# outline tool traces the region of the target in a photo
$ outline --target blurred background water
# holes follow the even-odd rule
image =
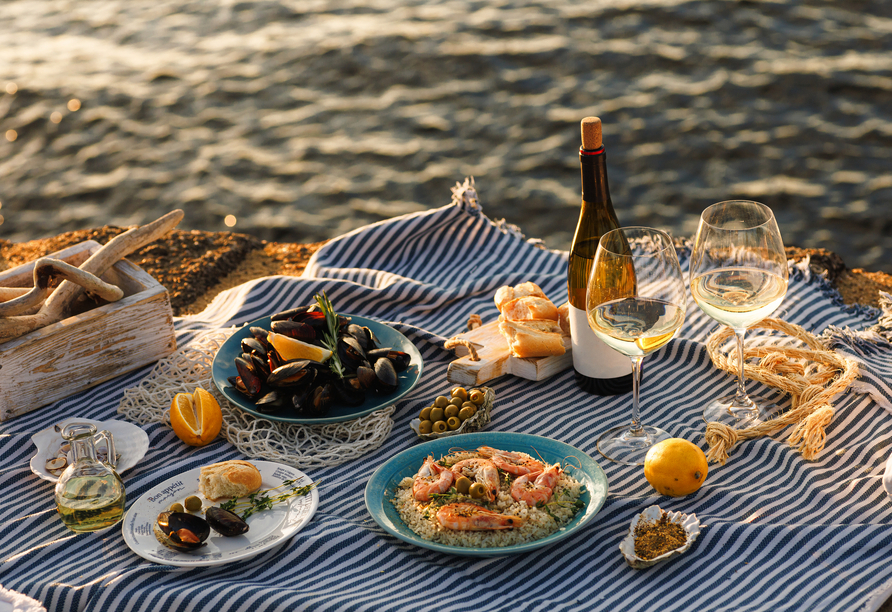
[[[82,228],[143,223],[179,206],[187,212],[181,229],[231,230],[279,241],[314,242],[387,217],[448,204],[452,185],[473,174],[486,214],[505,219],[552,248],[569,248],[579,207],[579,120],[590,114],[603,118],[612,196],[621,223],[659,226],[677,235],[693,236],[701,209],[718,200],[738,198],[758,199],[775,209],[786,244],[832,249],[851,266],[892,272],[892,2],[877,0],[777,2],[741,0],[572,1],[568,0],[2,0],[0,16],[0,237],[18,242]]]

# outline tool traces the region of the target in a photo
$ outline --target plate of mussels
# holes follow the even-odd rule
[[[135,501],[123,519],[122,530],[125,542],[136,554],[151,562],[181,567],[217,566],[254,556],[291,538],[311,520],[319,504],[319,491],[314,487],[305,495],[293,496],[284,503],[277,503],[244,519],[221,509],[220,504],[206,499],[198,490],[201,468],[195,468],[155,486]],[[262,476],[262,489],[267,490],[288,486],[308,488],[313,482],[306,474],[290,466],[266,461],[252,461]],[[181,534],[189,531],[189,537],[181,539],[171,534]]]
[[[414,344],[398,331],[380,322],[353,315],[337,315],[337,323],[333,324],[322,311],[313,307],[301,307],[249,322],[225,341],[216,354],[212,367],[213,380],[220,391],[232,404],[257,417],[273,421],[298,424],[322,424],[342,422],[362,417],[393,404],[412,390],[419,380],[423,369],[423,359]],[[268,338],[270,333],[280,334],[323,349],[331,343],[332,326],[337,328],[337,358],[343,375],[336,374],[330,358],[323,362],[306,359],[283,359]]]

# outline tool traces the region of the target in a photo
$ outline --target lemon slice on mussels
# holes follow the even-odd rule
[[[318,362],[325,362],[331,357],[332,352],[324,348],[307,343],[297,339],[273,332],[269,332],[267,336],[267,340],[275,349],[278,354],[283,360],[288,361],[302,359],[306,359]]]

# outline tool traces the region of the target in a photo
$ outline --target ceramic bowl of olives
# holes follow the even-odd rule
[[[410,426],[419,438],[429,440],[482,430],[491,420],[491,412],[496,393],[489,387],[476,387],[472,388],[456,387],[445,394],[436,397],[430,405],[421,410],[417,417],[410,422]]]

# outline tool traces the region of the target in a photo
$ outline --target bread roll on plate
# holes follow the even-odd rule
[[[504,286],[498,289],[494,298],[495,304],[501,313],[505,304],[515,299],[529,296],[542,298],[546,298],[546,296],[539,286],[532,282],[524,282],[514,287],[508,286]]]
[[[199,479],[199,490],[208,500],[215,501],[225,498],[236,498],[243,497],[258,490],[262,482],[262,478],[258,469],[249,462],[240,460],[230,460],[206,466],[201,468]]]

